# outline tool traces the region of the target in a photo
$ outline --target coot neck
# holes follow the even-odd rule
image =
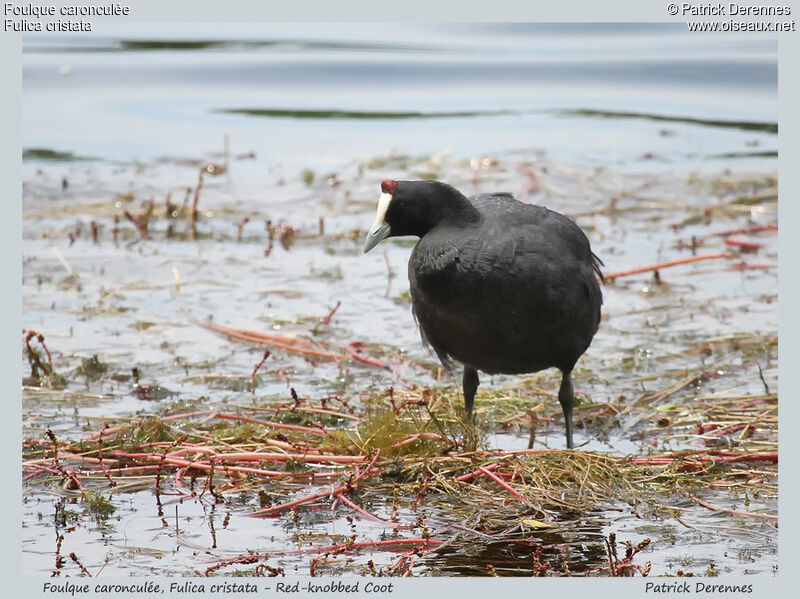
[[[436,181],[402,181],[397,183],[395,194],[389,204],[384,221],[391,227],[391,236],[404,236],[408,235],[422,237],[437,225],[461,227],[481,221],[480,213],[467,198],[456,189],[444,183]]]
[[[425,233],[435,226],[443,222],[449,225],[460,226],[466,226],[480,221],[480,213],[470,201],[462,194],[458,192],[450,196],[433,202],[429,205],[428,224],[429,225]]]

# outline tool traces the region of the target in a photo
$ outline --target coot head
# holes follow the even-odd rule
[[[423,237],[431,228],[445,218],[453,219],[455,223],[477,219],[477,213],[464,195],[448,184],[438,181],[398,181],[387,179],[382,181],[375,223],[367,235],[364,252],[368,252],[384,239],[388,237],[411,236]]]

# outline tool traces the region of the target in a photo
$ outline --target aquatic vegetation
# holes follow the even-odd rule
[[[23,333],[24,390],[23,499],[33,535],[57,531],[57,571],[74,575],[157,566],[166,573],[237,576],[327,575],[636,576],[741,573],[736,551],[748,552],[758,571],[771,570],[777,538],[776,198],[772,176],[722,176],[597,173],[535,159],[387,156],[357,162],[332,177],[304,177],[302,171],[268,188],[286,201],[267,206],[238,201],[206,165],[224,163],[198,158],[185,167],[191,187],[154,174],[155,164],[122,169],[128,185],[71,172],[68,190],[91,184],[95,192],[84,202],[53,202],[65,192],[38,174],[26,181],[24,290],[26,319],[42,324]],[[424,350],[413,329],[402,267],[409,250],[400,242],[376,258],[359,253],[385,168],[402,169],[410,179],[433,171],[466,189],[510,188],[529,201],[553,205],[580,222],[611,274],[598,337],[574,370],[576,451],[563,451],[563,420],[555,395],[557,372],[487,378],[475,397],[476,428],[464,422],[459,384]],[[112,531],[135,512],[157,535],[127,529],[130,543],[97,555],[67,529]],[[707,560],[707,544],[731,553]],[[202,553],[202,559],[174,549],[180,545]],[[234,172],[240,162],[234,156],[222,172]]]

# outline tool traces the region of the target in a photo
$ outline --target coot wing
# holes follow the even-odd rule
[[[591,251],[589,241],[581,229],[569,218],[540,206],[522,204],[508,194],[483,194],[469,199],[480,211],[482,219],[471,226],[456,226],[444,220],[425,235],[416,246],[409,262],[409,276],[413,294],[415,287],[422,285],[426,292],[446,296],[468,290],[473,294],[482,290],[492,291],[496,285],[517,284],[519,278],[528,279],[533,283],[551,279],[559,272],[569,272],[574,270],[595,272],[602,280],[599,260]]]
[[[425,235],[416,246],[409,262],[409,276],[414,312],[424,339],[445,363],[452,357],[488,372],[525,372],[552,365],[569,366],[587,347],[598,327],[602,297],[595,276],[597,266],[585,235],[570,219],[541,207],[526,206],[507,197],[487,196],[473,199],[484,218],[474,226],[455,227],[443,222]],[[552,357],[553,363],[545,363],[544,355]]]
[[[471,197],[470,201],[479,209],[481,213],[492,219],[496,219],[505,231],[515,231],[519,234],[504,236],[509,238],[520,237],[528,249],[536,252],[538,243],[544,243],[544,240],[570,253],[579,261],[591,265],[597,277],[603,280],[601,269],[602,261],[590,250],[590,242],[581,228],[569,217],[542,206],[521,203],[510,194],[502,193],[498,194],[482,194]]]

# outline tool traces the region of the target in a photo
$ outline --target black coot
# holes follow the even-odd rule
[[[574,397],[570,373],[598,329],[602,296],[598,280],[602,280],[601,261],[592,253],[587,237],[571,219],[543,207],[523,204],[506,193],[482,194],[467,198],[456,189],[439,181],[405,181],[383,180],[375,224],[366,238],[365,253],[389,236],[419,236],[408,265],[413,311],[424,339],[447,367],[455,360],[464,364],[463,387],[466,412],[471,417],[474,398],[479,383],[478,372],[520,374],[556,367],[563,373],[558,397],[566,420],[567,447],[573,447],[572,413]]]

